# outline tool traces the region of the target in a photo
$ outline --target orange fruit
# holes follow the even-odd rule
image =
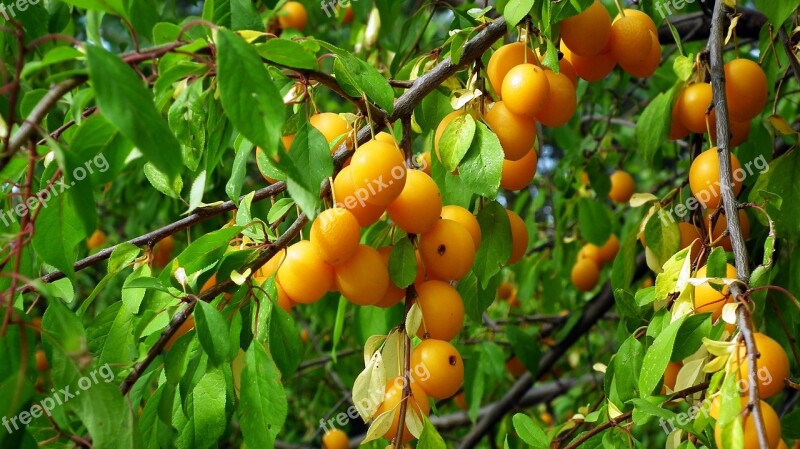
[[[418,345],[411,354],[411,370],[414,382],[418,383],[428,396],[438,399],[445,399],[454,395],[463,385],[464,367],[462,359],[457,349],[448,342],[434,339],[427,339]],[[419,367],[424,367],[425,376],[419,375]]]
[[[458,408],[465,411],[469,408],[465,398],[465,394],[463,391],[454,396],[453,398],[454,402]]]
[[[497,297],[504,300],[508,299],[511,297],[514,290],[514,286],[510,283],[506,281],[503,281],[498,288]]]
[[[664,376],[664,380],[663,385],[671,391],[675,391],[675,387],[677,379],[679,372],[683,365],[679,362],[669,362],[665,370]]]
[[[360,238],[360,229],[358,221],[353,213],[343,208],[332,208],[324,211],[318,215],[312,224],[309,236],[310,241],[324,262],[331,265],[335,265],[344,262],[354,255],[359,246]]]
[[[595,0],[591,6],[576,16],[565,19],[561,23],[561,36],[563,41],[574,53],[588,57],[597,55],[604,50],[611,37],[611,17],[600,1]]]
[[[307,12],[302,3],[295,1],[289,1],[283,5],[278,14],[278,18],[281,28],[293,28],[301,31],[305,28],[308,19]]]
[[[338,289],[344,297],[354,304],[359,305],[374,305],[383,299],[387,291],[390,282],[388,269],[378,251],[366,245],[359,245],[355,254],[342,264],[335,266],[335,281]]]
[[[641,287],[644,288],[648,288],[654,286],[654,282],[652,277],[648,277],[642,281]]]
[[[465,312],[461,296],[457,290],[448,283],[436,280],[429,280],[417,286],[418,303],[423,315],[423,323],[416,334],[422,339],[426,332],[429,338],[438,340],[449,341],[456,337],[462,328]]]
[[[441,121],[437,127],[434,138],[434,148],[438,158],[441,162],[441,157],[439,151],[439,144],[440,140],[448,126],[455,118],[466,113],[464,110],[456,110],[446,115]]]
[[[677,114],[685,128],[692,132],[703,134],[708,130],[706,120],[708,117],[708,127],[714,127],[716,122],[715,113],[713,109],[707,117],[706,112],[713,100],[712,86],[708,83],[696,83],[686,87],[678,99],[676,106],[678,110]]]
[[[684,91],[682,91],[677,94],[677,98],[675,104],[673,104],[671,112],[671,125],[668,137],[671,140],[679,140],[688,136],[691,132],[684,126],[680,116],[680,111],[679,104]]]
[[[725,74],[725,88],[730,118],[735,121],[749,121],[758,116],[767,104],[768,96],[768,81],[764,70],[755,62],[747,59],[737,58],[725,64],[724,68]]]
[[[600,248],[592,243],[586,243],[578,252],[577,260],[588,259],[594,262],[598,267],[602,265],[603,262],[600,255]]]
[[[408,170],[404,188],[398,197],[388,205],[387,212],[392,221],[399,227],[410,234],[420,234],[428,231],[439,218],[442,210],[442,200],[439,188],[430,176],[419,170]]]
[[[512,253],[507,263],[509,265],[516,264],[526,253],[529,241],[529,237],[527,228],[521,217],[513,211],[507,209],[506,212],[509,220],[512,242]]]
[[[690,260],[694,261],[699,253],[702,245],[703,239],[698,228],[693,224],[686,222],[679,222],[678,224],[680,235],[680,249],[684,249],[690,245],[694,245],[690,251]],[[696,239],[698,242],[694,243]]]
[[[426,151],[417,155],[415,161],[420,170],[429,176],[431,176],[431,157],[430,152]]]
[[[643,25],[650,31],[657,35],[658,34],[658,30],[654,22],[650,16],[643,12],[639,10],[633,9],[624,9],[625,17],[630,18],[639,22]],[[612,23],[612,28],[614,22],[615,22],[623,17],[621,14],[618,14]]]
[[[651,45],[650,32],[646,24],[632,16],[618,17],[612,24],[609,43],[612,53],[624,70],[628,66],[637,66],[643,62],[648,55]]]
[[[545,105],[549,92],[549,81],[545,70],[531,63],[517,65],[511,69],[503,80],[504,103],[511,112],[516,114],[534,116],[540,112]]]
[[[502,100],[494,103],[491,108],[485,116],[486,123],[496,134],[502,146],[507,160],[516,161],[524,157],[533,147],[537,138],[535,121],[533,117],[513,113]]]
[[[317,302],[329,291],[333,284],[333,268],[320,257],[319,253],[311,242],[304,240],[296,243],[288,247],[284,260],[277,272],[277,280],[291,299],[300,304],[311,304]]]
[[[771,406],[764,401],[760,401],[761,410],[770,449],[775,449],[779,446],[781,439],[781,431],[780,420],[777,414]],[[751,412],[743,422],[743,434],[744,440],[743,445],[743,449],[759,449],[760,445],[758,441],[756,426],[753,414]],[[715,426],[715,441],[718,448],[724,448],[722,441],[722,428],[718,422]],[[741,400],[743,410],[750,401],[744,396]]]
[[[691,164],[689,174],[690,188],[694,196],[700,204],[709,209],[715,209],[720,207],[722,200],[719,167],[719,155],[715,146],[699,154]],[[731,153],[731,168],[734,175],[732,180],[733,184],[734,195],[738,195],[742,188],[741,179],[737,180],[736,173],[741,171],[741,166],[736,155]]]
[[[721,237],[724,231],[727,230],[727,220],[724,214],[719,214],[714,225],[713,229],[711,229],[709,219],[714,210],[708,209],[704,211],[704,225],[709,231],[710,241],[714,242]],[[741,231],[745,240],[749,238],[750,232],[750,226],[748,217],[744,210],[739,210],[738,213]],[[720,246],[726,250],[724,251],[732,251],[732,243],[729,235],[718,241],[715,246]]]
[[[472,236],[467,229],[456,221],[445,219],[439,219],[430,230],[422,234],[419,241],[419,252],[429,277],[442,280],[458,280],[464,277],[472,267],[476,251]]]
[[[571,280],[574,286],[580,291],[587,292],[593,290],[596,286],[599,280],[600,272],[598,266],[593,260],[586,258],[582,259],[579,259],[573,267],[571,273]]]
[[[397,434],[401,404],[404,397],[404,391],[405,379],[402,377],[395,377],[387,381],[384,398],[375,415],[377,417],[384,413],[392,411],[393,415],[393,419],[390,428],[383,437],[392,442]],[[427,416],[430,412],[430,406],[427,395],[418,382],[413,381],[413,377],[410,383],[411,394],[407,399],[407,410],[412,410],[419,415],[420,422],[423,415]],[[401,437],[401,442],[405,443],[412,440],[413,436],[408,429],[406,424]],[[412,373],[414,368],[412,365]]]
[[[556,74],[548,69],[545,73],[549,83],[549,88],[547,97],[543,107],[536,116],[536,119],[546,126],[553,127],[559,127],[567,124],[574,114],[577,108],[577,96],[575,86],[568,76],[562,73]]]
[[[526,47],[525,42],[515,42],[501,47],[493,53],[486,67],[487,76],[494,91],[500,96],[502,95],[502,84],[508,72],[515,66],[526,63],[535,63],[535,58],[534,53]]]
[[[612,262],[615,258],[620,248],[620,243],[618,238],[616,235],[612,234],[609,238],[598,250],[598,255],[601,263],[608,263]]]
[[[765,399],[779,394],[784,389],[784,379],[790,376],[790,369],[789,360],[786,352],[778,342],[763,333],[754,333],[754,338],[759,356],[756,363],[756,373],[755,378],[758,384],[760,398]],[[739,379],[743,381],[741,385],[745,389],[740,393],[746,396],[749,391],[749,385],[752,380],[749,374],[749,363],[746,349],[742,343],[738,357],[740,362],[739,373]]]
[[[788,447],[785,442],[786,441],[781,440],[777,447],[777,449],[788,449]]]
[[[169,235],[157,243],[153,246],[152,257],[153,265],[158,268],[165,268],[172,258],[172,254],[174,247],[174,239],[172,235]]]
[[[729,147],[731,148],[739,146],[748,139],[751,128],[751,121],[745,121],[741,122],[733,121],[729,121],[729,130],[731,135],[729,141]],[[717,142],[716,126],[712,126],[710,130],[710,135],[713,142]]]
[[[344,11],[344,15],[342,20],[344,24],[349,24],[353,21],[354,17],[354,12],[352,6],[353,5],[348,5]]]
[[[338,429],[332,428],[323,435],[322,440],[323,449],[348,449],[349,444],[349,440],[346,434],[342,430]],[[353,11],[349,7],[348,10]]]
[[[610,176],[611,184],[611,188],[608,195],[615,203],[627,203],[633,194],[635,189],[635,182],[632,176],[626,172],[621,170],[617,170]]]
[[[521,361],[517,356],[513,356],[513,357],[507,360],[505,364],[506,370],[514,377],[519,377],[523,375],[527,370],[524,366]]]
[[[721,315],[723,307],[726,303],[731,301],[731,298],[726,298],[728,291],[728,286],[717,283],[712,285],[709,281],[694,287],[694,304],[696,313],[712,313],[712,319],[716,321]],[[730,264],[726,264],[726,272],[723,278],[736,278],[736,268]],[[707,278],[707,266],[700,267],[694,277],[697,278]],[[722,286],[721,292],[716,290],[714,286]]]
[[[640,63],[636,64],[628,62],[619,61],[620,65],[625,71],[633,76],[641,78],[647,78],[653,75],[660,65],[661,64],[662,50],[656,34],[648,30],[648,41],[643,45],[649,45],[645,58]]]
[[[577,80],[578,76],[571,62],[566,58],[562,57],[559,62],[559,73],[565,75],[572,82],[573,86],[577,87]]]
[[[288,313],[291,309],[298,304],[292,300],[280,284],[281,283],[276,282],[277,298],[277,302],[278,306]]]
[[[293,133],[292,135],[290,135],[282,136],[282,142],[287,153],[290,149],[293,143],[295,136]],[[264,151],[259,148],[257,148],[257,150],[262,151]]]
[[[36,367],[37,371],[42,372],[48,371],[50,368],[50,366],[45,353],[43,350],[40,349],[35,351]]]
[[[375,305],[382,308],[389,308],[399,303],[405,296],[405,290],[395,285],[390,278],[388,283],[387,290],[382,299],[377,303]],[[384,265],[388,271],[389,263],[389,259],[393,246],[384,246],[386,247],[379,248],[378,251],[382,258]],[[418,262],[418,273],[420,273],[423,267]]]
[[[379,206],[386,206],[399,196],[403,189],[406,179],[406,170],[405,161],[401,152],[397,150],[396,146],[382,141],[373,140],[358,148],[352,157],[350,168],[350,173],[356,192],[368,193],[365,202]]]
[[[589,82],[597,82],[602,80],[608,76],[616,67],[617,61],[611,51],[608,49],[595,56],[582,56],[575,54],[566,46],[562,43],[561,50],[564,54],[564,59],[567,59],[572,65],[577,76]]]
[[[106,242],[106,236],[104,232],[98,229],[93,232],[93,234],[86,240],[87,247],[90,251],[100,247]]]
[[[253,279],[256,283],[261,284],[268,278],[276,274],[285,257],[286,251],[282,250],[275,254],[272,258],[257,271],[253,275]]]
[[[349,133],[353,130],[344,118],[337,114],[328,112],[324,113],[318,113],[311,116],[308,122],[321,133],[329,144],[333,143],[339,137]]]
[[[470,234],[473,240],[474,245],[476,249],[480,246],[481,240],[481,229],[476,217],[468,210],[460,206],[454,205],[447,205],[442,207],[441,218],[454,221],[462,225]]]
[[[169,350],[174,344],[177,340],[195,327],[195,323],[193,315],[190,315],[179,327],[166,343],[164,347],[165,350]]]
[[[531,149],[525,156],[517,161],[503,160],[502,173],[500,186],[506,190],[515,191],[521,190],[529,185],[535,176],[537,170],[538,158],[535,150]]]
[[[333,187],[337,206],[342,207],[350,211],[356,218],[361,227],[366,227],[376,222],[384,214],[385,208],[378,206],[366,202],[366,198],[369,194],[369,190],[357,190],[351,176],[351,167],[348,166],[343,168],[334,179]]]
[[[376,135],[375,136],[375,140],[376,140],[396,145],[396,141],[392,135],[386,132],[380,132]]]

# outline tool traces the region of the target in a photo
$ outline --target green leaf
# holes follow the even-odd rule
[[[230,0],[231,16],[231,30],[264,30],[264,24],[255,6],[251,0]]]
[[[220,29],[217,36],[218,68],[218,78],[221,101],[226,114],[234,125],[246,138],[260,147],[270,156],[276,156],[286,113],[281,95],[266,70],[256,50],[232,31]]]
[[[517,413],[513,416],[512,420],[515,430],[521,439],[530,446],[536,448],[544,448],[548,447],[548,439],[543,429],[528,416],[521,413]]]
[[[750,195],[750,201],[764,204],[759,191],[777,192],[784,198],[797,198],[800,194],[800,178],[798,178],[800,171],[800,154],[796,151],[792,151],[771,161],[768,168],[763,171],[752,188]],[[800,234],[800,202],[784,201],[777,205],[772,202],[767,202],[765,208],[769,216],[774,220],[775,228],[777,234],[796,243]]]
[[[643,360],[645,353],[643,345],[631,334],[623,343],[620,347],[614,360],[614,380],[616,388],[615,390],[619,400],[614,402],[624,403],[631,399],[637,395],[637,382],[642,366]]]
[[[603,202],[597,201],[587,198],[581,198],[578,207],[578,217],[581,234],[587,241],[601,247],[610,237],[613,226],[612,217],[609,207]]]
[[[272,62],[285,66],[293,68],[312,70],[318,70],[317,60],[314,54],[310,53],[305,47],[293,41],[282,39],[270,39],[265,43],[257,46],[258,53],[264,58]]]
[[[349,95],[357,97],[365,96],[391,115],[394,105],[394,92],[388,82],[376,68],[346,51],[321,41],[316,41],[321,45],[331,50],[337,54],[337,58],[334,64],[334,72],[340,85]]]
[[[227,426],[227,422],[225,410],[227,391],[225,374],[221,367],[217,367],[208,370],[194,387],[192,394],[192,409],[189,417],[193,426],[195,447],[208,447],[210,443],[218,440],[223,434]]]
[[[503,8],[503,13],[509,27],[515,27],[531,10],[534,4],[534,0],[509,0],[504,9]]]
[[[174,198],[180,198],[180,193],[183,186],[183,181],[180,175],[171,178],[150,163],[146,163],[144,166],[144,173],[148,180],[155,189],[168,196]]]
[[[472,121],[476,124],[474,139],[465,156],[460,162],[459,169],[459,177],[464,181],[464,186],[474,193],[491,199],[496,197],[502,175],[504,153],[497,136],[484,125],[485,124]]]
[[[657,258],[661,265],[680,249],[680,230],[672,215],[663,209],[659,209],[648,221],[645,228],[645,242],[647,247]]]
[[[290,198],[283,198],[275,202],[275,203],[270,209],[267,216],[267,221],[270,225],[274,223],[279,219],[285,215],[295,204],[294,200]]]
[[[439,152],[444,168],[448,171],[453,172],[466,155],[472,144],[476,131],[476,123],[473,117],[468,114],[461,114],[452,120],[447,126],[439,141]]]
[[[234,160],[230,179],[226,182],[225,191],[228,196],[234,203],[238,203],[241,192],[242,186],[246,176],[246,168],[248,160],[252,153],[252,144],[240,135],[236,140],[234,144],[236,151],[236,155]]]
[[[114,366],[123,366],[136,358],[133,329],[135,316],[119,301],[100,312],[98,316],[92,319],[87,331],[89,347],[98,358],[100,364],[110,364]]]
[[[324,136],[312,126],[305,124],[295,135],[290,151],[281,150],[280,160],[276,163],[286,174],[288,178],[287,187],[291,196],[309,219],[313,220],[322,205],[320,196],[322,181],[333,174],[333,165],[328,144]]]
[[[495,201],[485,204],[479,213],[477,219],[481,229],[482,240],[476,254],[473,270],[484,289],[488,284],[491,278],[495,276],[508,261],[512,252],[512,246],[510,224],[505,208]]]
[[[712,329],[710,314],[690,315],[681,326],[676,339],[680,344],[676,345],[670,360],[676,362],[680,361],[693,354],[701,347],[704,337],[709,337]]]
[[[446,445],[443,439],[439,434],[435,427],[432,424],[427,416],[423,416],[424,426],[418,442],[416,446],[419,449],[446,449]]]
[[[797,3],[793,1],[779,2],[768,0],[755,0],[756,7],[767,17],[768,21],[776,27],[780,27],[784,23],[794,10],[798,7]]]
[[[246,352],[244,369],[242,373],[240,399],[240,405],[238,411],[241,428],[246,445],[252,448],[273,447],[275,438],[278,432],[283,426],[288,410],[286,395],[280,381],[281,375],[269,354],[262,345],[254,342]]]
[[[586,167],[586,173],[588,177],[590,186],[596,193],[598,198],[607,198],[611,187],[611,183],[610,178],[602,161],[597,157],[592,157]]]
[[[195,273],[219,260],[228,248],[229,241],[243,229],[239,226],[234,226],[207,233],[194,241],[183,251],[177,257],[179,267],[184,268],[187,274]],[[171,273],[165,269],[160,278],[164,282],[164,272],[168,277]]]
[[[539,370],[539,365],[542,354],[542,350],[538,344],[538,335],[534,336],[516,326],[509,326],[506,331],[509,342],[516,357],[518,357],[523,366],[534,376]]]
[[[67,195],[61,195],[43,202],[36,220],[36,232],[33,237],[32,244],[38,255],[46,262],[64,273],[71,279],[74,275],[73,264],[76,260],[76,247],[88,234],[85,230],[72,204]],[[45,191],[51,195],[57,195],[59,187],[55,186],[51,190]],[[45,195],[40,194],[40,198],[45,200]]]
[[[292,316],[275,303],[273,303],[269,326],[268,341],[270,352],[283,377],[288,378],[294,374],[300,364],[303,354],[303,349],[299,331]],[[274,280],[272,278],[268,281],[274,284]]]
[[[389,272],[391,277],[391,281],[399,288],[405,288],[409,286],[414,282],[418,270],[416,256],[414,247],[409,239],[404,238],[394,245],[389,258]]]
[[[674,98],[678,89],[678,83],[668,91],[661,93],[651,101],[642,113],[636,124],[636,143],[639,149],[638,152],[647,163],[652,164],[659,148],[666,140],[669,133],[671,118],[671,110],[674,102]]]
[[[207,353],[212,364],[218,366],[227,361],[227,358],[230,352],[230,341],[228,327],[222,314],[212,305],[203,301],[199,301],[194,312],[198,337],[202,348]]]
[[[156,109],[151,92],[146,88],[140,77],[117,56],[97,46],[87,46],[87,62],[90,76],[95,92],[97,104],[104,117],[118,129],[127,139],[131,141],[158,170],[173,178],[179,174],[182,166],[182,154],[180,145],[162,116]]]
[[[645,397],[651,395],[654,390],[663,376],[672,354],[676,337],[686,317],[682,317],[670,323],[659,335],[657,335],[653,343],[648,349],[644,358],[638,384],[640,392]]]
[[[121,0],[64,0],[69,4],[84,9],[110,13],[125,17],[125,9]]]
[[[206,120],[208,115],[205,105],[207,97],[203,92],[203,82],[196,81],[184,89],[169,109],[168,116],[169,126],[176,136],[181,146],[184,163],[189,170],[193,172],[197,170],[205,147],[206,139]]]

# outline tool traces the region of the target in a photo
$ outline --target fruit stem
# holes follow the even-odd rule
[[[624,10],[624,9],[621,4],[620,0],[615,0],[616,7],[618,8],[619,14],[623,17],[625,17],[626,16]]]

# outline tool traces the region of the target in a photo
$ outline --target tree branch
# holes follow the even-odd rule
[[[708,21],[708,17],[702,12],[698,12],[667,19],[675,28],[679,36],[682,41],[693,40],[700,40],[708,38],[711,32]],[[740,38],[747,38],[758,39],[762,27],[767,24],[767,18],[760,12],[756,10],[748,8],[737,8],[737,12],[742,14],[737,25],[737,36]],[[658,30],[658,37],[662,45],[674,44],[675,40],[668,26],[665,22]],[[724,16],[724,28],[730,24],[730,20]]]
[[[609,283],[591,300],[584,310],[580,318],[563,339],[550,349],[540,360],[537,378],[541,377],[550,371],[557,361],[561,359],[572,346],[597,323],[614,304],[615,300]],[[532,386],[535,380],[531,372],[525,372],[507,392],[486,414],[484,418],[479,420],[473,428],[464,438],[459,446],[460,449],[470,449],[476,446],[485,435],[513,408]],[[647,270],[645,259],[641,254],[636,260],[635,278],[641,277]]]
[[[172,235],[211,218],[236,209],[236,204],[230,200],[219,205],[197,209],[188,216],[166,226],[125,242],[137,246],[151,246],[168,236]],[[118,244],[98,252],[75,263],[73,268],[76,272],[96,264],[109,258],[115,249],[122,244]],[[277,195],[286,190],[286,184],[281,181],[256,191],[253,198],[254,203]],[[41,282],[49,283],[64,278],[66,274],[56,271],[40,277]],[[22,291],[31,291],[33,287],[27,286]]]
[[[229,279],[216,284],[192,300],[190,296],[183,299],[190,303],[178,312],[172,319],[159,338],[150,350],[143,361],[134,366],[133,370],[121,384],[120,389],[123,395],[127,394],[136,382],[162,351],[167,343],[193,312],[197,300],[208,302],[234,285],[233,280]],[[285,232],[268,247],[262,251],[256,259],[247,267],[253,274],[279,251],[287,246],[292,240],[298,236],[308,220],[306,216],[301,214]]]
[[[733,189],[731,159],[729,145],[728,109],[725,88],[725,79],[723,53],[724,20],[726,15],[725,6],[723,0],[717,0],[714,6],[709,43],[711,80],[716,115],[717,147],[719,162],[720,188],[736,265],[737,277],[741,282],[732,284],[729,289],[734,300],[747,299],[743,295],[750,276],[749,261],[739,220],[737,202]],[[746,301],[742,301],[737,310],[737,318],[739,329],[745,342],[749,367],[749,405],[755,422],[759,446],[764,449],[769,447],[762,411],[761,411],[756,373],[759,354],[755,341],[751,314]]]

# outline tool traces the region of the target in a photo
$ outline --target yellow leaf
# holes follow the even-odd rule
[[[654,202],[660,200],[656,196],[650,193],[634,193],[631,197],[629,203],[631,207],[636,208],[640,207],[651,202]]]
[[[361,444],[376,440],[386,434],[386,432],[390,430],[394,415],[394,410],[390,410],[383,413],[376,418],[370,426],[364,439]]]
[[[410,335],[416,335],[422,321],[423,316],[422,311],[417,302],[415,302],[412,306],[407,315],[405,323],[406,332]]]
[[[797,134],[791,127],[785,119],[779,115],[772,115],[769,117],[769,121],[773,128],[781,134],[784,135],[790,135]]]
[[[729,7],[732,8],[736,8],[737,4],[737,1],[735,0],[724,0],[724,4]]]
[[[741,14],[735,14],[732,19],[730,26],[729,26],[725,40],[725,44],[726,46],[729,42],[732,36],[740,17],[741,17]],[[735,9],[735,1],[733,1],[734,5],[728,5]],[[726,1],[725,3],[727,4],[730,2]]]
[[[237,32],[246,42],[251,43],[260,37],[265,35],[266,33],[258,31],[250,30],[241,30]]]

